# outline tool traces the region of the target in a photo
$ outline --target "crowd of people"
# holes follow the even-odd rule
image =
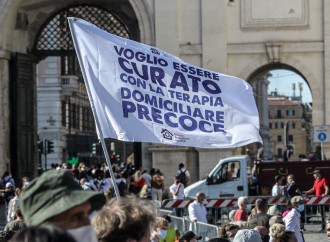
[[[212,214],[206,211],[206,195],[201,191],[196,194],[196,198],[188,207],[188,214],[191,225],[188,231],[180,231],[173,229],[170,216],[156,217],[156,208],[150,200],[161,201],[163,196],[164,178],[160,170],[152,169],[149,173],[142,168],[136,169],[130,164],[113,165],[112,169],[121,199],[117,199],[108,167],[104,165],[94,166],[87,168],[84,163],[70,167],[65,164],[61,166],[53,165],[53,169],[45,172],[31,181],[25,176],[20,183],[17,187],[9,172],[4,173],[1,180],[3,187],[0,191],[0,203],[5,205],[7,223],[5,229],[0,234],[0,241],[61,241],[100,241],[104,242],[111,241],[156,241],[167,242],[204,240],[206,236],[203,230],[199,230],[200,234],[194,234],[193,224],[215,224]],[[275,184],[272,190],[272,196],[279,196],[284,195],[289,197],[287,206],[269,207],[267,200],[263,198],[256,199],[253,210],[248,197],[240,197],[237,202],[238,208],[229,214],[230,222],[222,224],[219,235],[208,241],[270,241],[285,242],[303,241],[303,234],[301,228],[301,218],[304,210],[302,194],[316,193],[316,195],[325,196],[329,191],[326,180],[322,176],[319,170],[315,170],[313,174],[315,181],[313,187],[306,191],[300,191],[292,175],[275,177]],[[184,164],[180,163],[169,190],[175,200],[184,199],[183,191],[190,179],[189,171],[184,168]],[[183,217],[183,209],[174,209],[175,216]],[[327,225],[327,232],[330,238],[330,219]]]

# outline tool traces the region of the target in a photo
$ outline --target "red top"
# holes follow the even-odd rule
[[[145,178],[141,177],[139,182],[138,182],[134,179],[135,186],[137,187],[141,187],[142,188],[145,182]]]
[[[325,186],[327,186],[327,182],[325,178],[323,178],[320,180],[315,179],[313,187],[315,190],[316,196],[319,196],[325,193]]]
[[[234,217],[234,221],[247,221],[247,212],[241,209],[237,209]]]

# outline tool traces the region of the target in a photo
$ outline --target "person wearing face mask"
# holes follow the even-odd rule
[[[205,195],[203,192],[199,192],[196,194],[196,198],[195,201],[190,204],[189,203],[188,210],[189,216],[191,223],[189,227],[190,230],[193,230],[193,226],[198,222],[207,223],[207,211],[205,207],[207,203],[207,201],[205,201],[206,196]],[[199,226],[199,231],[203,238],[204,237],[206,236],[207,227],[206,227],[201,224]]]
[[[303,236],[300,230],[300,219],[301,215],[300,212],[304,210],[304,206],[303,203],[304,199],[300,196],[296,196],[292,198],[291,199],[292,208],[291,210],[285,217],[283,220],[285,222],[285,226],[286,230],[293,231],[295,234],[297,238],[297,242],[302,242],[304,241]]]
[[[151,241],[162,242],[174,242],[175,240],[175,233],[173,234],[174,236],[171,236],[168,232],[169,225],[167,220],[164,218],[160,217],[156,217],[156,222],[154,226],[152,226]]]
[[[199,191],[196,195],[196,197],[195,201],[191,203],[188,207],[189,217],[192,223],[193,222],[200,222],[207,223],[207,213],[204,203],[205,205],[204,201],[206,197],[204,193],[200,192]]]
[[[163,217],[166,221],[165,223],[166,227],[164,228],[167,228],[167,232],[166,236],[164,240],[161,239],[160,241],[163,242],[173,242],[178,241],[178,240],[180,237],[180,232],[177,230],[170,228],[171,226],[172,220],[170,216],[166,215],[163,216]]]
[[[252,210],[251,209],[251,205],[249,201],[248,197],[239,197],[238,200],[238,205],[239,209],[237,209],[235,214],[234,221],[247,221],[248,211]]]
[[[96,234],[90,222],[89,216],[91,212],[99,209],[104,205],[106,200],[104,194],[92,191],[84,191],[74,179],[72,173],[64,170],[51,170],[46,172],[45,172],[39,177],[30,182],[28,186],[23,189],[20,195],[20,208],[27,226],[38,226],[48,222],[51,222],[67,231],[79,242],[96,242],[97,240]]]
[[[315,193],[316,196],[321,196],[323,197],[329,194],[329,188],[327,184],[327,180],[321,175],[320,170],[314,170],[313,172],[313,176],[315,180],[314,183],[313,187],[307,191],[303,191],[303,194],[310,194]],[[321,231],[323,231],[325,230],[324,211],[322,208],[323,207],[320,207],[322,220],[322,227]]]

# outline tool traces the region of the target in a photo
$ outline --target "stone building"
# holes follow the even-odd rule
[[[125,25],[131,39],[157,47],[181,58],[188,63],[218,72],[239,77],[253,85],[261,80],[271,69],[288,69],[300,74],[310,86],[313,98],[313,124],[330,125],[330,84],[329,79],[330,44],[330,2],[325,0],[316,1],[300,0],[239,0],[165,0],[102,0],[98,1],[76,0],[1,0],[0,6],[0,170],[10,169],[16,177],[36,175],[37,162],[37,104],[36,65],[48,56],[68,56],[74,53],[70,45],[60,45],[62,40],[69,44],[69,34],[65,19],[61,19],[61,26],[48,32],[44,29],[56,15],[66,16],[73,14],[71,8],[78,8],[77,17],[85,18],[89,16],[93,23],[101,25],[108,20],[108,26],[115,26],[120,23]],[[223,157],[244,152],[244,146],[233,149],[199,149],[187,147],[170,147],[156,144],[142,143],[139,149],[142,164],[146,167],[153,166],[164,170],[170,178],[180,162],[184,162],[193,175],[193,180],[202,178]],[[267,115],[261,114],[262,136],[268,139]],[[41,37],[46,44],[39,49],[37,44]],[[50,39],[55,43],[56,49],[48,49]],[[326,156],[330,158],[330,147],[325,145]],[[50,115],[45,120],[53,120],[58,118]],[[61,35],[48,35],[60,30]]]
[[[278,95],[277,92],[273,92],[268,98],[269,102],[269,125],[271,138],[272,150],[275,159],[280,158],[284,158],[284,152],[286,152],[288,146],[292,146],[294,151],[290,159],[293,160],[299,160],[298,158],[299,154],[307,155],[311,150],[311,141],[309,136],[311,128],[311,119],[308,106],[303,105],[301,102],[295,101],[289,97]]]

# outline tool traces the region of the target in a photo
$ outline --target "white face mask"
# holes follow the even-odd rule
[[[98,242],[97,237],[92,225],[86,225],[88,226],[84,226],[77,228],[68,230],[68,233],[72,235],[76,241],[83,242]]]

